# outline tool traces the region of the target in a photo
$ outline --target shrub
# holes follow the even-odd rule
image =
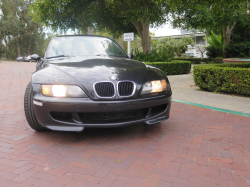
[[[223,63],[223,58],[213,58],[212,61],[215,65],[216,64]]]
[[[139,61],[148,62],[162,62],[171,61],[169,60],[173,58],[173,53],[166,50],[161,49],[157,51],[156,50],[152,50],[151,53],[148,53],[144,54],[144,53],[137,50],[133,50],[132,53],[134,55],[134,59]]]
[[[218,48],[217,48],[214,46],[208,46],[207,49],[206,55],[210,58],[215,58],[219,56],[221,56],[222,52],[222,50]]]
[[[158,50],[162,50],[168,52],[170,55],[170,51],[174,57],[174,55],[181,57],[183,53],[184,54],[188,49],[188,45],[194,46],[194,40],[190,37],[184,37],[180,39],[175,39],[171,37],[165,37],[167,38],[162,38],[158,40],[155,41],[152,46],[152,49],[158,51]]]
[[[206,65],[196,66],[195,65],[193,72],[195,84],[204,90],[220,92],[221,92],[244,95],[250,95],[250,63],[231,63],[227,64]]]
[[[147,62],[146,64],[153,66],[162,70],[165,74],[170,75],[186,74],[190,72],[191,68],[191,62],[187,61],[175,61],[171,62]]]
[[[213,33],[212,34],[206,37],[206,40],[209,45],[207,48],[207,52],[206,55],[210,58],[215,58],[222,55],[223,47],[223,39],[221,35],[217,35]]]
[[[187,58],[185,59],[177,58],[172,60],[182,60],[191,61],[192,64],[201,64],[203,62],[208,64],[212,64],[223,63],[223,59],[221,58],[211,58],[213,59],[207,58]]]
[[[192,65],[193,64],[199,64],[203,61],[202,60],[201,58],[176,58],[172,60],[175,60],[180,61],[178,60],[185,61],[190,61]]]
[[[226,48],[226,52],[228,57],[249,57],[250,55],[250,42],[243,42],[245,43],[241,43],[229,44]]]
[[[137,49],[133,50],[132,53],[134,55],[134,59],[137,60],[147,62],[167,62],[171,60],[175,56],[182,56],[188,49],[188,45],[194,45],[194,42],[192,38],[188,37],[184,37],[180,39],[176,39],[169,37],[165,38],[164,38],[154,41],[154,43],[152,45],[152,49],[151,53],[147,53],[145,54]]]

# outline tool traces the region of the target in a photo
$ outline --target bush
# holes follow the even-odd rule
[[[215,58],[222,55],[223,47],[223,40],[222,35],[217,35],[213,33],[212,34],[206,37],[206,40],[209,45],[207,48],[207,52],[206,55],[210,58]]]
[[[173,58],[173,53],[170,52],[166,50],[161,49],[157,51],[156,50],[152,50],[151,53],[148,53],[144,54],[144,53],[137,50],[132,51],[133,56],[134,54],[134,59],[139,61],[148,62],[162,62],[171,61],[169,60]]]
[[[213,59],[207,58],[187,58],[185,59],[177,58],[172,60],[182,60],[191,61],[192,64],[201,64],[203,62],[208,64],[212,64],[223,63],[223,59],[221,58],[211,58]]]
[[[165,74],[170,75],[186,74],[190,72],[191,68],[191,62],[187,61],[175,61],[171,62],[147,62],[146,64],[153,66],[162,70]]]
[[[227,55],[229,58],[232,57],[249,57],[250,55],[250,42],[243,42],[245,43],[240,43],[230,44],[227,46],[226,47],[226,51]]]
[[[138,49],[132,50],[132,54],[134,55],[134,59],[137,60],[145,62],[169,62],[173,58],[176,56],[182,56],[188,49],[188,45],[193,45],[194,43],[193,39],[189,37],[186,37],[179,39],[178,40],[170,37],[166,37],[168,38],[164,38],[157,40],[155,40],[152,45],[152,48],[151,53],[148,53],[144,54],[144,53],[139,51]]]
[[[215,58],[222,55],[222,50],[217,48],[214,46],[208,46],[207,49],[206,55],[210,58]]]
[[[211,59],[214,64],[215,64],[223,63],[223,58],[213,58]]]
[[[190,61],[192,65],[193,64],[199,64],[203,61],[202,60],[201,58],[176,58],[172,60],[175,60],[180,61],[178,60],[185,61]]]
[[[246,95],[250,95],[250,63],[227,63],[229,64],[225,64],[207,65],[195,66],[193,72],[195,84],[204,90],[212,91],[229,93],[234,94]]]
[[[152,44],[152,49],[157,51],[157,53],[159,49],[160,50],[164,51],[174,56],[178,56],[179,57],[183,55],[188,49],[188,45],[194,46],[194,40],[190,37],[184,37],[180,39],[176,39],[171,37],[165,37],[167,38],[162,38],[158,40],[154,41],[153,46]]]

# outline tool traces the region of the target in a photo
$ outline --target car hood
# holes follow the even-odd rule
[[[49,83],[52,79],[54,84],[62,84],[67,83],[74,84],[81,85],[85,92],[93,99],[95,99],[93,84],[100,81],[111,81],[110,76],[117,76],[120,81],[127,80],[132,81],[136,83],[137,87],[135,95],[140,91],[141,87],[145,81],[147,73],[147,68],[145,64],[139,61],[132,60],[127,58],[95,57],[69,57],[65,58],[58,59],[52,59],[48,61],[48,66],[40,71],[50,71],[50,73],[43,72],[43,76],[49,76]],[[112,82],[116,83],[118,81],[112,81]]]
[[[118,77],[120,81],[121,80],[131,80],[139,84],[143,82],[146,74],[146,66],[144,63],[126,58],[113,58],[105,57],[107,58],[99,57],[88,58],[84,57],[73,57],[69,58],[65,58],[62,60],[53,61],[49,61],[49,63],[75,79],[85,85],[86,84],[90,83],[92,84],[99,81],[110,81],[110,77],[114,75]]]

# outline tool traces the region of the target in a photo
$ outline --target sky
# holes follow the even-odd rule
[[[156,37],[163,36],[175,35],[179,35],[181,33],[180,30],[181,29],[173,29],[171,25],[167,23],[162,26],[157,28],[150,28],[150,32],[156,33],[155,34]]]

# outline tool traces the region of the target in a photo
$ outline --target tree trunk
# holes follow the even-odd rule
[[[146,22],[140,21],[138,22],[134,22],[133,24],[136,28],[141,38],[141,43],[143,48],[143,52],[144,54],[149,53],[151,53],[151,46],[149,32],[149,24],[144,23]]]
[[[122,34],[119,39],[119,43],[122,48],[123,48],[123,39],[124,35]]]
[[[230,40],[232,31],[233,30],[236,23],[235,22],[233,26],[223,26],[222,31],[223,29],[223,52],[222,57],[225,58],[227,57],[226,50],[225,51],[226,46],[230,44],[231,40],[231,38]]]
[[[5,50],[6,58],[8,59],[9,58],[8,51],[8,45],[7,36],[4,37],[5,47],[6,45]]]
[[[17,49],[17,53],[18,57],[21,57],[21,53],[20,48],[18,37],[16,38],[17,44],[16,43]]]
[[[0,51],[0,60],[2,60],[2,50],[3,46],[1,44]]]
[[[2,60],[2,55],[3,45],[3,41],[4,37],[5,36],[1,35],[0,42],[0,60]]]
[[[27,48],[27,52],[26,50],[28,56],[29,54],[30,56],[30,45],[31,47],[30,40]]]
[[[88,35],[93,35],[94,31],[92,27],[88,27]]]

